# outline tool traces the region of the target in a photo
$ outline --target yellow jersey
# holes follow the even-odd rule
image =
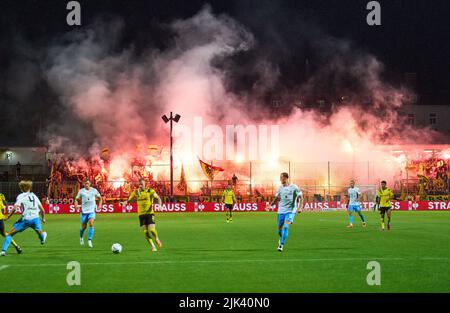
[[[0,220],[6,219],[5,218],[5,214],[4,216],[3,211],[5,207],[4,203],[6,203],[6,201],[5,197],[1,192],[0,195]]]
[[[135,198],[137,201],[138,211],[138,215],[150,214],[154,214],[153,205],[153,203],[154,199],[157,195],[154,189],[150,188],[149,188],[142,191],[138,189],[132,192],[129,197],[128,200],[129,201]]]
[[[391,207],[391,202],[390,202],[394,195],[393,191],[391,189],[387,188],[383,190],[383,189],[378,190],[377,195],[377,196],[379,199],[380,207],[382,208],[386,208]]]
[[[233,190],[225,189],[223,192],[222,196],[224,197],[224,203],[227,204],[233,204],[234,200],[234,194]]]

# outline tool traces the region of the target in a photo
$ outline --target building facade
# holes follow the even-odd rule
[[[428,127],[445,135],[450,137],[450,105],[431,105],[409,104],[410,105],[405,105],[400,108],[400,114],[406,117],[408,124],[420,127]]]

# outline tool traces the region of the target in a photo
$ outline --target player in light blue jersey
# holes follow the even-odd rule
[[[355,187],[355,181],[351,179],[350,183],[350,187],[348,190],[348,198],[347,205],[349,217],[349,223],[348,228],[352,228],[353,226],[353,218],[352,214],[353,212],[357,212],[361,219],[363,228],[364,227],[366,227],[366,223],[363,215],[361,212],[361,206],[358,200],[358,199],[361,194],[358,187]]]
[[[94,233],[94,229],[95,211],[97,207],[96,200],[99,200],[98,208],[102,206],[102,199],[100,194],[97,189],[91,187],[91,183],[89,179],[84,179],[83,184],[84,188],[80,189],[75,199],[75,206],[79,209],[78,201],[81,200],[81,211],[80,218],[81,222],[80,235],[80,245],[84,245],[84,241],[83,237],[85,229],[89,224],[88,237],[88,244],[89,248],[93,247],[92,241]]]
[[[276,194],[275,198],[269,206],[265,209],[267,210],[273,207],[278,200],[278,234],[280,238],[278,245],[278,251],[282,252],[283,248],[288,236],[289,229],[289,225],[292,224],[296,213],[301,211],[302,206],[303,202],[302,193],[300,189],[295,185],[289,183],[289,177],[288,173],[284,172],[280,174],[280,180],[282,185],[279,188]]]
[[[45,212],[39,198],[31,191],[32,185],[32,181],[21,181],[18,186],[22,192],[17,198],[14,208],[7,218],[7,221],[17,210],[22,209],[22,216],[13,226],[13,227],[5,237],[2,247],[1,256],[5,256],[8,247],[12,240],[12,236],[25,230],[31,227],[37,234],[42,245],[45,243],[48,234],[42,230],[41,221],[38,217],[41,213],[42,223],[46,223],[45,216]]]

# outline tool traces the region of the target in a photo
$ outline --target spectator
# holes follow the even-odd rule
[[[16,172],[17,178],[20,178],[21,166],[20,162],[17,162],[16,167]]]
[[[237,177],[234,173],[232,178],[233,186],[236,187],[238,178]]]

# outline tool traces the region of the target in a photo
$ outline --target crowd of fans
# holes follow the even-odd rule
[[[81,160],[70,159],[63,156],[57,156],[49,161],[50,174],[46,180],[45,185],[41,187],[39,193],[46,195],[50,199],[73,199],[81,186],[84,179],[89,178],[93,184],[106,199],[116,200],[126,198],[135,187],[140,178],[145,178],[149,186],[155,189],[157,193],[163,196],[170,196],[170,183],[167,179],[163,181],[154,179],[152,173],[147,171],[147,167],[138,160],[134,162],[129,174],[124,176],[122,181],[111,181],[108,177],[108,164],[103,159]],[[396,193],[422,196],[427,195],[436,195],[449,194],[450,182],[450,159],[432,157],[432,158],[408,161],[406,169],[408,173],[407,179],[403,178],[401,182],[396,182],[392,185]],[[214,181],[214,184],[206,180],[201,182],[196,182],[197,187],[193,190],[190,185],[193,182],[184,182],[189,188],[177,188],[181,185],[177,180],[175,184],[174,193],[179,196],[188,196],[195,200],[211,199],[219,196],[221,191],[226,187],[228,181]],[[251,192],[248,182],[239,180],[234,173],[231,178],[237,197],[241,199],[246,199],[251,195],[253,200],[266,201],[268,195],[273,196],[275,190],[273,186],[253,186]],[[2,180],[11,181],[11,176],[4,172]],[[19,176],[21,164],[16,164],[15,169]]]
[[[409,192],[415,192],[419,195],[427,195],[448,194],[450,186],[450,160],[442,158],[430,158],[419,160],[409,161],[407,165],[408,177],[405,182],[410,185],[414,188],[410,188]],[[411,184],[407,181],[412,181],[412,184]]]
[[[137,160],[133,165],[133,168],[130,174],[126,174],[119,180],[109,181],[107,174],[107,170],[108,164],[100,159],[87,160],[77,161],[60,156],[55,158],[51,161],[49,160],[50,175],[46,182],[48,187],[48,195],[50,199],[73,198],[81,187],[84,179],[89,179],[102,195],[108,198],[126,198],[135,187],[138,180],[142,178],[146,179],[151,187],[161,194],[169,193],[165,183],[155,181],[151,173],[147,172],[144,165]]]
[[[124,178],[124,182],[109,182],[104,168],[108,164],[103,164],[101,160],[80,161],[76,162],[63,157],[54,159],[51,165],[51,175],[48,180],[48,195],[52,198],[74,197],[80,187],[84,178],[88,177],[107,199],[118,199],[127,197],[140,177],[146,179],[149,185],[160,195],[170,195],[170,184],[167,180],[163,181],[158,181],[153,178],[152,174],[146,171],[144,166],[137,161],[134,165],[132,173]],[[408,194],[426,195],[445,194],[449,193],[450,171],[450,163],[448,159],[438,158],[429,158],[427,159],[409,161],[407,165],[408,178],[405,184],[409,184]],[[214,182],[213,187],[208,181],[204,181],[196,191],[178,190],[175,183],[174,193],[179,196],[186,195],[200,199],[208,198],[212,196],[217,196],[219,191],[225,187],[228,182]],[[237,196],[241,198],[249,195],[249,189],[243,181],[238,184],[237,176],[233,174],[232,180]],[[273,188],[258,187],[253,189],[252,195],[254,199],[264,200],[268,192],[273,193]],[[406,189],[404,184],[395,184],[394,189],[399,194],[404,193]]]

